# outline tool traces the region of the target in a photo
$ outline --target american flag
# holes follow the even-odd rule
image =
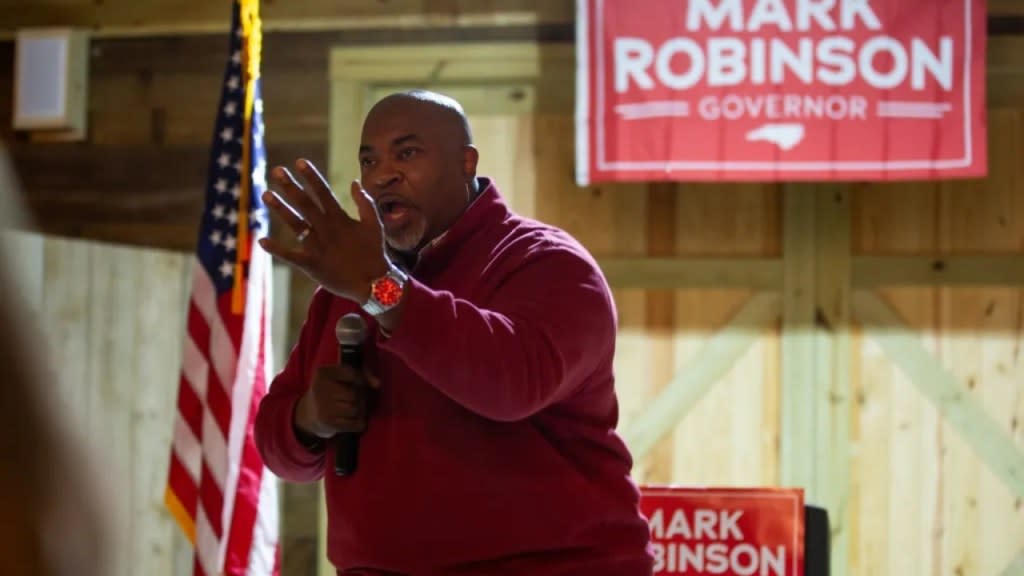
[[[253,246],[258,239],[268,234],[269,217],[260,197],[266,188],[262,108],[259,74],[261,39],[258,0],[234,1],[229,54],[213,137],[205,200],[193,269],[191,291],[166,494],[167,507],[194,546],[194,576],[260,576],[278,573],[278,500],[276,479],[263,465],[253,441],[253,425],[257,406],[267,390],[271,368],[271,260],[265,251]]]

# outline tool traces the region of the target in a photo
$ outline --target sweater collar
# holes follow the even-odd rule
[[[477,231],[488,225],[503,221],[508,215],[508,209],[492,179],[487,177],[478,177],[479,192],[452,226],[421,249],[411,271],[416,272],[422,271],[425,267],[432,267],[437,264],[446,262],[452,258],[460,247],[465,245]],[[403,258],[397,257],[392,260],[397,263],[403,262]]]

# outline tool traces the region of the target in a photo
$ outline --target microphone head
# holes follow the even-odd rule
[[[340,345],[360,345],[366,336],[366,324],[362,317],[357,313],[349,313],[340,318],[336,325],[336,337]]]

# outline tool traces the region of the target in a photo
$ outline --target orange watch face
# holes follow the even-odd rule
[[[401,297],[402,293],[402,288],[396,280],[390,277],[384,277],[373,284],[372,291],[373,298],[386,308],[397,304]]]

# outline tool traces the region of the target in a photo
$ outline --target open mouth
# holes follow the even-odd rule
[[[409,204],[397,197],[387,197],[377,200],[378,211],[385,224],[396,225],[403,223],[410,215],[412,208]]]

